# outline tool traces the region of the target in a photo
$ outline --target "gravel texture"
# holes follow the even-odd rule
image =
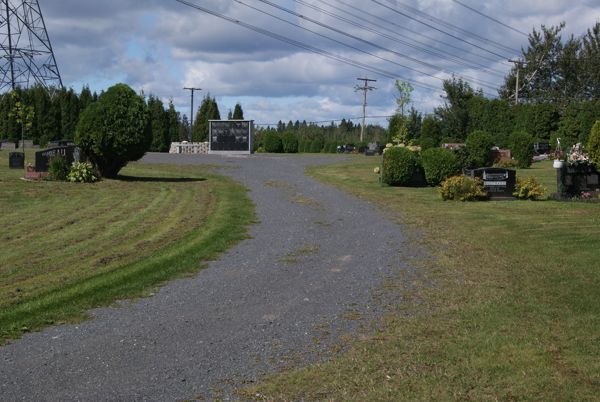
[[[328,355],[331,346],[340,343],[340,335],[355,332],[382,313],[387,305],[401,303],[401,295],[381,291],[383,281],[400,273],[415,273],[406,262],[417,253],[407,245],[400,226],[391,223],[371,205],[303,175],[306,166],[340,161],[339,157],[320,157],[259,155],[236,157],[192,155],[148,154],[144,160],[149,163],[216,164],[227,166],[220,171],[246,185],[256,206],[259,223],[250,228],[250,238],[241,242],[193,277],[173,281],[159,289],[153,297],[121,302],[115,307],[92,310],[93,319],[79,324],[55,326],[38,333],[27,334],[18,341],[0,348],[0,399],[4,401],[29,400],[41,401],[104,400],[166,400],[232,398],[231,388],[258,380],[262,374],[276,370],[288,364],[304,364]]]

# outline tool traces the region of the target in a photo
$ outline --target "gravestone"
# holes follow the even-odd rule
[[[583,192],[591,192],[600,190],[600,173],[593,165],[583,164],[582,165],[564,166],[560,169],[557,169],[557,181],[560,197],[569,197],[578,196]]]
[[[252,120],[209,120],[209,154],[219,153],[226,154],[251,154],[253,150],[253,143],[254,129]]]
[[[66,146],[62,147],[56,147],[47,149],[43,151],[39,151],[35,153],[35,170],[38,172],[47,172],[49,164],[50,159],[55,156],[60,155],[64,157],[68,165],[71,165],[75,161],[79,162],[79,149],[74,146]]]
[[[24,167],[24,153],[20,152],[13,152],[9,153],[9,168],[14,169],[23,169]]]
[[[485,168],[481,168],[466,170],[465,174],[472,178],[480,178],[483,182],[485,191],[490,199],[514,199],[513,193],[515,189],[516,179],[516,170],[500,168]]]

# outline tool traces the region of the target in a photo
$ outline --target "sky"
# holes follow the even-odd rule
[[[157,96],[166,103],[172,100],[177,110],[190,116],[190,92],[183,87],[203,88],[195,97],[195,110],[206,93],[216,98],[223,119],[240,102],[246,118],[262,124],[292,121],[322,122],[362,116],[363,94],[354,87],[363,83],[356,78],[376,79],[367,95],[367,116],[389,116],[396,110],[394,80],[408,81],[413,85],[412,104],[420,112],[429,113],[443,102],[442,82],[453,74],[466,80],[475,88],[481,88],[487,97],[494,97],[511,67],[508,58],[518,58],[522,47],[527,47],[527,34],[543,25],[550,26],[566,23],[563,36],[581,36],[600,19],[600,0],[505,0],[501,1],[443,0],[185,0],[186,4],[173,0],[39,0],[64,85],[79,91],[85,85],[98,92],[118,82],[125,82],[138,92]],[[387,126],[386,117],[373,117],[367,122]]]

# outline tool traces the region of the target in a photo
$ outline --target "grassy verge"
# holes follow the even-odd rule
[[[389,216],[416,230],[422,235],[414,240],[436,257],[433,261],[413,261],[424,270],[418,287],[398,281],[397,286],[408,301],[385,319],[382,329],[368,339],[355,340],[347,353],[330,361],[268,377],[259,385],[242,391],[244,397],[271,400],[478,400],[600,400],[600,265],[597,258],[600,245],[600,204],[546,201],[518,201],[465,203],[442,201],[434,189],[380,187],[373,169],[377,164],[376,159],[358,158],[349,164],[312,168],[310,173],[319,179],[379,205]],[[555,192],[554,172],[547,161],[517,175],[534,175]]]
[[[84,319],[89,308],[106,305],[118,299],[144,295],[166,280],[199,270],[205,261],[211,259],[245,236],[247,226],[253,219],[253,208],[242,187],[201,167],[184,167],[132,164],[123,170],[120,180],[105,180],[89,185],[60,182],[28,182],[21,180],[22,170],[8,170],[7,152],[2,151],[0,157],[0,224],[3,229],[0,242],[0,343],[18,336],[24,332],[39,329],[47,325]]]

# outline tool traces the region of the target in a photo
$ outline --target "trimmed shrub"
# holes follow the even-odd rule
[[[485,199],[487,195],[484,189],[483,182],[481,179],[477,178],[473,179],[469,177],[460,175],[462,176],[455,176],[445,179],[439,188],[440,194],[443,200],[449,200],[472,201]]]
[[[482,167],[491,166],[491,149],[494,144],[493,137],[487,132],[479,130],[480,131],[475,131],[468,135],[465,142],[468,155],[468,167]]]
[[[152,140],[152,133],[148,109],[144,100],[125,84],[117,84],[110,88],[99,97],[97,102],[90,104],[81,114],[76,130],[75,142],[87,156],[103,177],[116,177],[118,173],[128,162],[140,159],[149,148]]]
[[[382,181],[387,184],[393,186],[401,186],[410,185],[415,175],[421,167],[419,159],[416,153],[404,147],[394,147],[390,148],[387,148],[383,157],[383,168]]]
[[[546,189],[533,177],[529,177],[524,179],[517,178],[513,195],[514,196],[520,199],[527,200],[537,200],[544,196]]]
[[[533,159],[534,153],[534,140],[532,136],[527,133],[523,131],[518,131],[512,133],[509,138],[509,141],[512,154],[517,162],[518,168],[526,168],[530,167]]]
[[[69,166],[66,159],[61,155],[56,155],[51,157],[49,161],[48,167],[49,179],[59,181],[65,181],[69,172]]]
[[[92,164],[88,162],[74,162],[71,167],[70,171],[66,179],[71,182],[76,182],[89,183],[94,182],[98,179],[94,173]]]
[[[267,132],[264,138],[264,142],[263,147],[265,152],[272,153],[281,153],[283,150],[283,146],[282,141],[278,133],[274,132]]]
[[[432,186],[436,186],[445,179],[459,172],[460,168],[458,159],[452,150],[441,148],[429,148],[421,153],[421,159],[427,183]]]
[[[588,140],[587,148],[588,154],[592,163],[596,166],[596,168],[600,170],[600,120],[597,120],[593,126]]]
[[[283,152],[288,153],[297,153],[298,151],[298,147],[299,145],[297,137],[291,132],[287,132],[283,134],[282,139]]]

